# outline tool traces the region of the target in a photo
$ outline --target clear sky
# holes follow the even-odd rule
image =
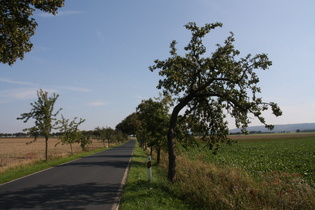
[[[231,30],[235,35],[235,45],[242,55],[263,53],[267,53],[273,64],[269,70],[258,73],[260,77],[261,96],[264,100],[277,102],[283,111],[283,116],[276,118],[266,112],[267,123],[282,124],[315,122],[315,1],[311,0],[193,0],[92,0],[66,0],[64,7],[60,9],[57,16],[48,15],[39,11],[33,16],[38,23],[36,33],[32,38],[33,50],[26,54],[23,61],[18,61],[11,67],[0,63],[0,133],[20,132],[24,128],[33,126],[16,119],[22,113],[31,111],[30,103],[37,99],[36,91],[41,88],[51,93],[56,93],[60,95],[55,108],[63,108],[62,114],[67,118],[80,117],[87,120],[80,128],[86,130],[93,129],[98,126],[109,126],[113,128],[127,116],[133,112],[142,99],[157,97],[159,92],[156,88],[159,79],[158,72],[149,72],[148,67],[154,64],[155,59],[166,59],[169,55],[169,45],[173,39],[178,41],[178,53],[182,55],[182,48],[187,45],[191,35],[183,26],[189,22],[196,22],[200,27],[206,23],[223,22],[223,28],[218,28],[210,33],[205,40],[209,56],[217,43],[222,44]],[[255,120],[251,125],[260,125]],[[235,127],[231,122],[231,128]]]

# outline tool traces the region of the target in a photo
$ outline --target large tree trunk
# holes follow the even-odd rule
[[[168,155],[169,161],[168,176],[168,180],[173,183],[176,181],[176,162],[175,143],[176,139],[175,138],[176,134],[175,130],[177,125],[177,120],[179,112],[182,108],[182,105],[178,104],[174,109],[171,116],[169,129],[167,134],[168,144]]]
[[[170,128],[168,132],[167,139],[168,137],[168,151],[169,161],[168,176],[168,180],[173,183],[176,181],[176,161],[175,146],[175,142],[174,135],[175,137],[175,132],[173,128]]]
[[[172,112],[169,128],[167,135],[168,143],[168,151],[169,161],[168,176],[168,180],[173,183],[176,181],[176,155],[175,151],[176,135],[176,131],[177,121],[179,113],[189,102],[189,101],[193,99],[193,94],[189,94],[191,95],[186,96],[180,103],[175,106]]]

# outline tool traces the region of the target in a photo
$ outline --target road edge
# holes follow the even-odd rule
[[[67,162],[65,162],[61,164],[49,167],[32,173],[26,175],[18,178],[16,179],[14,179],[4,183],[1,183],[0,186],[1,186],[17,181],[21,179],[23,179],[36,174],[41,173],[54,168],[60,166],[65,165],[70,163],[81,159],[84,158],[97,154],[99,153],[94,153],[96,154],[92,154],[87,156],[81,157],[77,159],[71,160]],[[105,149],[104,151],[107,150],[109,149]],[[112,148],[108,148],[110,149]]]
[[[124,186],[125,186],[128,175],[128,174],[130,167],[131,160],[133,156],[134,150],[136,145],[136,141],[135,140],[135,144],[131,154],[131,158],[130,156],[129,161],[125,171],[118,191],[116,195],[115,202],[115,203],[111,209],[112,210],[119,210],[121,201],[121,194],[122,196]]]

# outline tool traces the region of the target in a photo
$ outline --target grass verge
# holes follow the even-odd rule
[[[183,210],[188,209],[192,209],[189,205],[182,200],[177,197],[175,191],[169,183],[166,178],[166,174],[160,168],[155,165],[154,161],[152,161],[152,177],[153,177],[151,182],[148,181],[147,162],[147,155],[145,151],[140,147],[136,146],[133,157],[131,163],[126,184],[123,191],[120,209],[124,210],[126,209],[130,210],[147,209],[159,209],[164,210],[179,209]]]
[[[26,165],[18,166],[11,168],[10,168],[6,171],[0,174],[0,184],[2,184],[10,181],[42,170],[55,166],[74,160],[80,158],[94,154],[105,150],[111,148],[111,147],[107,148],[102,148],[87,152],[84,152],[67,157],[56,157],[49,160],[50,161],[39,160]]]
[[[299,174],[280,172],[261,173],[260,178],[254,177],[242,168],[223,167],[214,163],[205,162],[200,160],[193,160],[184,156],[177,156],[177,180],[175,184],[171,184],[166,180],[167,162],[167,155],[163,155],[160,166],[153,165],[153,181],[148,182],[146,162],[146,154],[142,149],[137,147],[135,150],[127,180],[122,197],[121,209],[201,209],[315,209],[315,189],[303,180]]]
[[[208,163],[198,160],[191,160],[186,157],[177,156],[177,180],[176,185],[182,195],[188,201],[194,204],[197,209],[258,209],[286,209],[315,209],[315,189],[311,187],[301,179],[301,177],[295,174],[280,172],[275,172],[266,174],[262,174],[260,180],[255,179],[252,175],[241,169],[225,167],[221,167],[212,163]]]

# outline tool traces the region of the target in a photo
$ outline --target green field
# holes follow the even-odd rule
[[[315,133],[312,134],[303,134],[295,135],[291,134],[273,135],[253,135],[236,137],[232,136],[234,139],[238,139],[238,143],[231,146],[227,145],[223,145],[219,150],[218,155],[213,155],[210,151],[205,149],[200,152],[200,148],[195,148],[186,153],[191,159],[200,159],[206,162],[211,162],[223,166],[243,169],[251,174],[255,175],[272,172],[277,173],[282,173],[282,172],[299,175],[306,181],[313,186],[315,182]]]
[[[207,149],[200,150],[203,146],[192,148],[187,151],[183,148],[178,148],[176,161],[177,181],[172,184],[166,180],[167,168],[167,154],[163,153],[160,166],[153,165],[153,180],[151,184],[147,182],[146,156],[140,148],[136,149],[132,161],[127,183],[124,190],[121,209],[230,209],[315,209],[315,169],[315,134],[272,134],[267,135],[232,136],[230,137],[239,141],[231,146],[223,145],[215,156]]]

